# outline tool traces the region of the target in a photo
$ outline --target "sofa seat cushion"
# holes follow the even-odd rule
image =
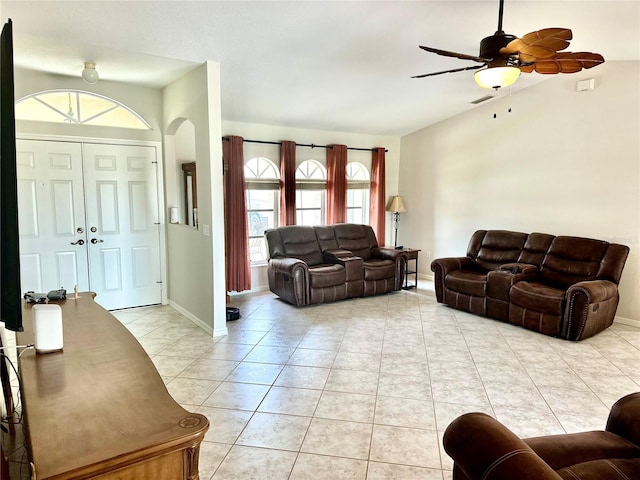
[[[364,268],[364,281],[371,281],[382,280],[396,277],[395,276],[396,270],[396,266],[394,261],[387,259],[370,259],[363,262]]]
[[[445,284],[447,288],[456,292],[474,296],[485,296],[487,277],[487,273],[485,272],[470,270],[455,270],[446,275],[445,280]]]
[[[346,270],[343,265],[335,264],[323,264],[312,267],[309,267],[310,284],[311,288],[323,288],[337,286],[346,283]]]
[[[630,459],[614,459],[604,459],[585,462],[561,469],[556,472],[563,480],[627,480],[637,478],[640,470],[640,458]]]
[[[510,301],[514,304],[526,310],[531,310],[536,312],[559,315],[563,314],[565,294],[565,290],[542,284],[543,283],[522,281],[516,283],[511,287],[510,294]]]

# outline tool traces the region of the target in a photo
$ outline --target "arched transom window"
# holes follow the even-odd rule
[[[77,90],[50,90],[29,95],[16,102],[16,119],[25,120],[72,124],[101,126],[151,130],[150,126],[141,116],[125,105],[110,98],[98,94]]]

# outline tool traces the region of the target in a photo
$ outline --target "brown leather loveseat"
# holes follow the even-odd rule
[[[400,290],[402,286],[406,264],[406,254],[398,250],[378,247],[374,231],[369,225],[347,224],[336,224],[327,226],[287,226],[266,230],[265,235],[269,250],[268,277],[270,290],[284,300],[296,306],[323,303],[348,298],[366,296]]]
[[[458,309],[519,325],[552,336],[572,340],[587,338],[609,327],[613,322],[619,299],[618,285],[629,250],[626,246],[593,239],[535,233],[530,234],[500,230],[479,230],[472,235],[465,257],[435,259],[432,264],[437,301]]]
[[[612,407],[604,430],[521,439],[494,418],[482,413],[470,413],[460,416],[447,427],[443,439],[444,449],[454,460],[453,480],[640,480],[640,391],[621,398]]]

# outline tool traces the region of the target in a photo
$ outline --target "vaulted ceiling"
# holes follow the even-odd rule
[[[417,48],[422,45],[476,55],[480,40],[496,31],[499,0],[445,1],[68,1],[0,1],[1,20],[12,19],[14,26],[15,61],[18,66],[63,75],[79,76],[85,61],[95,61],[102,80],[162,87],[204,61],[213,60],[221,64],[222,116],[227,120],[387,135],[403,135],[475,107],[471,102],[488,94],[509,95],[509,89],[495,92],[477,87],[471,71],[413,80],[412,75],[472,65],[472,62],[429,54]],[[505,0],[503,30],[517,36],[546,27],[569,27],[575,35],[568,50],[600,52],[607,61],[640,61],[640,1]],[[513,93],[549,78],[535,73],[522,75],[513,88]],[[590,71],[597,77],[598,67]]]

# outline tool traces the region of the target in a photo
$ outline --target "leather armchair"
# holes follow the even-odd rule
[[[482,413],[469,413],[457,418],[446,429],[443,440],[445,450],[454,460],[453,480],[577,480],[631,480],[640,478],[640,391],[623,397],[614,404],[610,412],[605,430],[521,439],[494,418]]]

